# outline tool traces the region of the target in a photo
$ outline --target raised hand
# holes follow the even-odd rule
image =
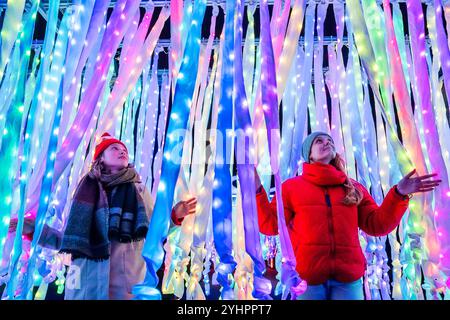
[[[442,180],[433,180],[430,178],[437,176],[437,173],[429,174],[421,176],[412,177],[416,172],[416,168],[409,173],[397,184],[397,188],[398,192],[404,195],[421,192],[425,192],[432,191],[439,185]]]
[[[194,214],[196,210],[197,199],[194,197],[191,198],[185,201],[181,201],[176,204],[173,209],[174,210],[174,214],[177,219],[181,219],[187,216],[187,215]]]

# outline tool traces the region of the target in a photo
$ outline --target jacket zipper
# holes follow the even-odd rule
[[[331,268],[330,272],[332,277],[334,275],[335,263],[335,243],[334,230],[332,218],[332,208],[330,196],[328,190],[329,189],[325,187],[325,199],[327,207],[328,222],[328,226],[331,240]]]

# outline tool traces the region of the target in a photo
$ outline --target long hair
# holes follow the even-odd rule
[[[363,197],[362,193],[349,178],[346,174],[346,179],[344,183],[345,196],[343,200],[343,204],[348,205],[358,205],[361,201]],[[346,173],[345,168],[345,163],[343,158],[337,152],[335,158],[329,164],[332,165],[338,170],[342,172]]]
[[[99,179],[105,171],[105,167],[102,162],[101,160],[101,156],[102,155],[98,156],[96,160],[92,162],[91,166],[91,170],[96,178]]]

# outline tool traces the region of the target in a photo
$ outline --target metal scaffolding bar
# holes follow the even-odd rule
[[[337,44],[337,37],[333,36],[325,36],[323,40],[323,45]],[[170,48],[170,39],[159,39],[156,46],[163,48]],[[32,45],[34,48],[42,46],[43,42],[42,40],[35,40]],[[299,46],[304,46],[305,42],[304,37],[300,37],[299,42]],[[348,38],[344,37],[342,42],[344,46],[348,46]],[[219,46],[219,39],[215,39],[213,42],[213,46]],[[408,46],[410,42],[408,35],[405,35],[405,42]],[[314,46],[318,45],[319,41],[317,37],[314,37]],[[426,37],[426,43],[431,46],[431,42],[429,37]],[[202,45],[206,45],[208,39],[202,39]],[[259,45],[259,39],[255,39],[255,46]],[[245,40],[242,41],[242,47],[245,43]],[[120,45],[119,49],[122,46]]]
[[[156,7],[161,7],[170,5],[170,0],[153,0],[155,1],[147,0],[141,0],[141,7],[145,7],[152,4]],[[335,2],[345,3],[345,0],[307,0],[307,4],[314,3],[319,3],[323,2],[331,4]],[[60,9],[64,9],[72,5],[72,1],[64,0],[60,2]],[[227,1],[223,0],[207,0],[207,5],[211,7],[214,3],[217,4],[223,4]],[[259,0],[245,0],[245,5],[255,4],[259,6]],[[49,1],[43,0],[41,3],[43,8],[47,9],[49,5]],[[407,0],[390,0],[391,3],[395,2],[400,3],[405,3]],[[0,8],[6,8],[7,3],[2,1],[0,4]],[[432,3],[432,0],[419,0],[423,3],[429,4]],[[116,0],[112,0],[109,7],[114,7],[117,1]],[[274,3],[274,0],[268,0],[268,4],[270,5]],[[450,1],[450,0],[444,0],[443,2],[444,4]],[[382,3],[382,0],[377,0],[377,3]]]

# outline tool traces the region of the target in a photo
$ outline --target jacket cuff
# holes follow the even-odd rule
[[[39,245],[46,248],[54,250],[60,250],[60,249],[62,245],[63,233],[62,233],[57,230],[52,228],[46,224],[44,224],[42,232],[38,242],[38,246]]]
[[[399,198],[402,200],[410,201],[408,200],[413,197],[412,196],[411,194],[404,195],[402,194],[398,191],[397,185],[394,185],[393,188],[395,190],[394,194]]]
[[[178,219],[175,215],[175,211],[176,210],[172,209],[171,216],[171,218],[173,222],[176,226],[181,226],[184,219],[185,218],[182,218]]]

